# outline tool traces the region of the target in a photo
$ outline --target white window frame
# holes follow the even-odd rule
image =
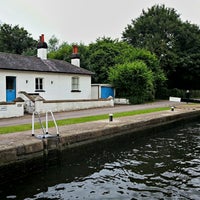
[[[76,76],[72,77],[71,81],[72,79],[72,85],[71,86],[72,90],[70,91],[75,92],[80,92],[80,77]]]
[[[35,90],[38,91],[43,91],[44,89],[44,78],[38,77],[36,77],[35,80]]]

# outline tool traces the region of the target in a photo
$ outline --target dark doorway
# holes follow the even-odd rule
[[[16,96],[16,77],[7,76],[6,79],[6,102],[13,102],[15,100]]]

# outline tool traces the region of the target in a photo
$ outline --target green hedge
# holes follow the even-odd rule
[[[167,99],[171,96],[176,97],[185,98],[186,96],[186,90],[179,89],[175,88],[171,89],[163,88],[159,90],[156,96],[157,99]],[[190,98],[197,98],[197,99],[199,98],[200,100],[200,90],[190,90]]]

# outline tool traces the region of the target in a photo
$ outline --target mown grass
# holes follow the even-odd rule
[[[58,126],[62,126],[66,125],[82,123],[100,120],[108,119],[108,114],[104,114],[102,115],[90,116],[78,118],[65,119],[56,121]],[[168,107],[161,107],[159,108],[154,108],[139,110],[130,111],[126,112],[113,113],[113,117],[115,118],[129,116],[137,115],[141,114],[145,114],[149,113],[162,111],[167,110],[170,108]],[[4,134],[16,132],[20,132],[30,130],[32,129],[32,124],[22,124],[24,125],[19,125],[4,127],[0,127],[0,134]],[[40,124],[39,123],[35,123],[35,129],[37,129],[41,128]],[[49,127],[53,127],[54,125],[53,121],[49,121],[48,125]],[[44,126],[45,128],[45,125]]]

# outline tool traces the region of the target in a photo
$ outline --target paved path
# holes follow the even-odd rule
[[[117,105],[113,107],[100,108],[88,109],[81,110],[75,111],[71,111],[55,113],[54,114],[56,120],[73,118],[77,118],[87,116],[91,116],[104,114],[108,114],[112,113],[128,111],[145,109],[152,108],[162,107],[175,105],[178,104],[182,104],[180,103],[171,102],[167,100],[165,101],[158,101],[150,103],[135,105]],[[0,119],[0,127],[5,126],[9,126],[23,124],[30,124],[31,122],[32,115],[24,115],[26,116],[16,118],[2,119]],[[41,120],[45,120],[43,116]],[[50,116],[50,120],[52,120]]]

